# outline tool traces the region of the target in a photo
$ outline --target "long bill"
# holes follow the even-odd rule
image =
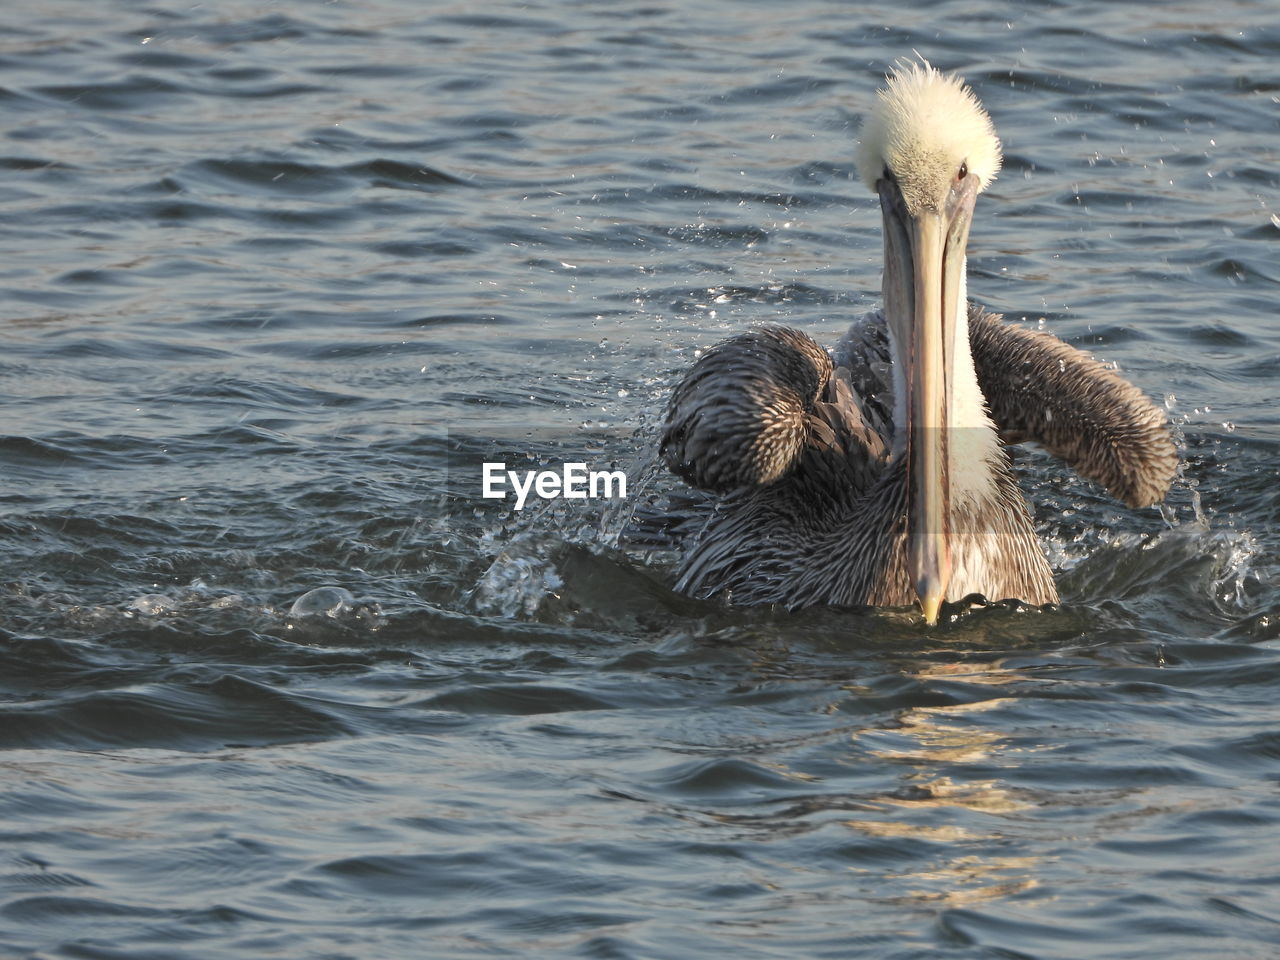
[[[910,211],[895,181],[888,178],[879,181],[885,236],[884,296],[886,315],[904,370],[907,477],[908,550],[907,569],[927,624],[936,624],[952,575],[949,439],[955,338],[964,294],[965,247],[977,188],[976,178],[970,176],[953,184],[941,207]]]

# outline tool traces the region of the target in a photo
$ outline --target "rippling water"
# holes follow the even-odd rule
[[[397,957],[1273,957],[1280,940],[1280,595],[1280,339],[1275,320],[1280,281],[1280,28],[1270,3],[1063,4],[607,3],[54,3],[9,13],[0,48],[3,345],[0,361],[0,954],[46,958]],[[891,60],[915,50],[972,81],[1006,142],[1005,170],[980,202],[971,245],[972,295],[1098,353],[1171,408],[1186,464],[1166,512],[1125,510],[1038,454],[1019,457],[1066,599],[1051,612],[981,611],[931,631],[896,616],[727,610],[672,595],[669,563],[616,545],[630,505],[671,488],[648,457],[667,388],[699,349],[758,320],[785,321],[829,342],[878,296],[879,213],[851,170],[855,126]],[[629,505],[564,502],[521,511],[478,496],[475,463],[623,466],[635,481]]]

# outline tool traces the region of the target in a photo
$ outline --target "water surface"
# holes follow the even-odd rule
[[[51,2],[11,15],[0,49],[3,347],[0,365],[0,953],[39,958],[743,957],[1273,957],[1280,938],[1280,726],[1280,533],[1280,337],[1274,321],[1280,282],[1280,31],[1270,4],[845,3],[520,3],[114,3]],[[971,241],[971,295],[1109,360],[1171,411],[1186,461],[1166,511],[1129,511],[1034,451],[1018,457],[1065,599],[1051,612],[987,609],[929,631],[904,616],[722,609],[670,593],[670,562],[617,545],[628,508],[671,489],[650,455],[668,388],[701,348],[759,321],[786,322],[828,343],[878,299],[879,212],[851,169],[856,125],[892,60],[914,50],[968,77],[1005,140],[1005,170],[981,199]],[[575,461],[627,469],[635,484],[627,505],[567,502],[518,512],[480,495],[467,470],[489,457],[523,467]]]

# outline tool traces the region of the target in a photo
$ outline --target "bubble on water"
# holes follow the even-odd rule
[[[322,615],[333,618],[351,610],[354,604],[354,597],[350,591],[339,587],[326,586],[313,589],[298,597],[289,610],[289,617],[299,618]]]
[[[155,617],[171,615],[177,612],[181,605],[179,601],[171,597],[159,594],[145,594],[134,599],[128,606],[128,610],[142,615]]]

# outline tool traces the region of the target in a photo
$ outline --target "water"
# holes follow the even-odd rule
[[[192,4],[51,3],[10,13],[0,48],[3,340],[0,362],[0,954],[37,958],[798,957],[1272,957],[1280,938],[1279,694],[1280,339],[1277,332],[1280,36],[1271,4],[932,3],[921,7],[804,3]],[[698,350],[759,320],[786,321],[828,343],[878,296],[879,213],[851,170],[855,125],[890,61],[915,49],[972,80],[1006,144],[1005,170],[980,202],[971,245],[974,297],[1098,353],[1171,408],[1186,462],[1167,511],[1128,511],[1035,453],[1019,457],[1066,600],[1050,612],[991,609],[927,631],[908,617],[718,609],[670,593],[670,563],[616,545],[627,508],[672,488],[648,462],[665,393]],[[479,494],[469,469],[489,457],[522,468],[571,460],[626,468],[637,485],[626,505],[566,501],[516,512]]]

